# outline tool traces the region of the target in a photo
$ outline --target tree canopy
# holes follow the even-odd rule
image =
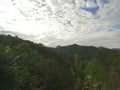
[[[119,90],[120,88],[120,52],[119,50],[115,50],[104,48],[98,48],[91,46],[86,46],[72,45],[61,47],[61,46],[54,48],[47,47],[42,44],[36,44],[30,41],[24,40],[23,40],[17,37],[13,37],[9,35],[0,35],[0,90]]]

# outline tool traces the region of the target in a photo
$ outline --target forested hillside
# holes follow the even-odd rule
[[[49,48],[41,44],[36,44],[30,41],[24,40],[21,39],[17,37],[13,37],[9,35],[0,35],[0,90],[120,90],[120,51],[109,49],[102,47],[97,48],[92,46],[83,46],[75,45],[77,44],[61,47],[61,46],[54,48]]]

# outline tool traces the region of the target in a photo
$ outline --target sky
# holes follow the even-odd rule
[[[0,0],[0,34],[8,34],[15,35],[21,38],[26,40],[30,40],[37,43],[41,43],[47,46],[52,46],[63,45],[61,46],[67,45],[76,44],[88,46],[98,46],[96,47],[103,46],[109,48],[120,48],[120,9],[119,4],[120,6],[120,0]]]

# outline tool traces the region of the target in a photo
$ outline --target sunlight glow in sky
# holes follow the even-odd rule
[[[0,0],[0,34],[9,34],[18,35],[18,37],[22,37],[21,38],[30,40],[38,43],[42,43],[48,46],[65,45],[73,44],[75,43],[80,45],[84,45],[101,46],[112,48],[120,48],[120,10],[119,6],[120,4],[120,0]]]

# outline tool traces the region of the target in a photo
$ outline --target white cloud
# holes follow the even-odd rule
[[[97,0],[97,3],[94,2],[94,0],[87,0],[87,3],[83,0],[75,0],[74,4],[71,0],[11,0],[2,0],[4,1],[0,1],[0,26],[6,30],[9,31],[15,32],[22,33],[27,35],[26,38],[34,41],[36,42],[40,42],[50,46],[53,46],[61,44],[62,45],[66,45],[75,43],[87,45],[91,45],[111,47],[119,47],[120,45],[119,39],[120,29],[111,32],[107,31],[113,26],[120,23],[120,17],[119,19],[120,11],[119,7],[120,1],[120,0],[112,1],[114,0],[109,0],[109,3],[104,3],[100,1],[102,0]],[[99,9],[96,14],[97,15],[93,15],[92,13],[82,9],[80,9],[81,7],[88,8],[99,7]],[[31,39],[30,37],[28,38],[29,35],[31,35]],[[20,37],[24,38],[26,37],[24,37]]]
[[[96,4],[94,3],[95,2],[90,0],[86,2],[85,6],[88,7],[96,7]]]

